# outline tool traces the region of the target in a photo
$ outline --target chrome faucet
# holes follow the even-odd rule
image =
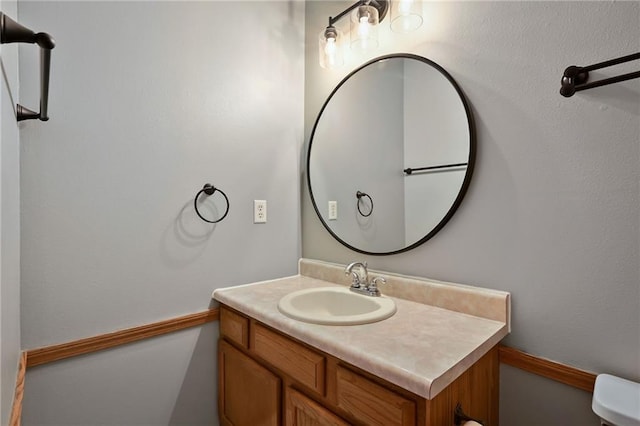
[[[362,287],[366,287],[368,282],[368,278],[367,263],[357,262],[351,262],[345,269],[345,275],[351,275],[352,279],[351,289],[357,289]],[[359,267],[359,272],[353,272],[353,267]]]
[[[378,283],[386,283],[386,280],[382,277],[376,277],[370,283],[368,277],[367,262],[351,262],[345,269],[345,275],[350,275],[352,279],[352,283],[349,289],[354,292],[371,296],[381,296],[378,287]],[[357,267],[360,269],[356,273],[353,269]]]

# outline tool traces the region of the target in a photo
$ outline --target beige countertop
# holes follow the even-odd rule
[[[490,319],[427,304],[429,297],[416,297],[421,303],[393,296],[398,311],[392,317],[382,321],[363,325],[335,326],[311,324],[292,319],[280,313],[277,306],[280,298],[294,291],[310,288],[342,285],[306,275],[327,276],[328,267],[338,271],[341,266],[302,259],[300,270],[307,274],[215,290],[213,294],[214,299],[288,335],[408,390],[428,399],[433,398],[509,333],[509,293],[477,288],[477,300],[474,299],[474,287],[443,283],[381,272],[379,274],[401,286],[403,280],[411,280],[415,288],[413,293],[434,294],[436,289],[442,293],[437,296],[446,302],[455,299],[456,291],[465,293],[461,297],[471,311],[477,310],[474,305],[494,305],[494,311],[484,316],[504,318],[502,320]],[[445,293],[448,285],[454,294]],[[434,299],[435,304],[443,304]],[[315,270],[309,273],[309,267]]]

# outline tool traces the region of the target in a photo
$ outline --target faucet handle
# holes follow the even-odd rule
[[[360,288],[361,286],[360,276],[355,272],[349,272],[351,273],[346,273],[351,275],[352,282],[351,287],[354,288]]]
[[[386,284],[386,279],[380,276],[374,278],[368,286],[368,290],[369,292],[379,296],[380,294],[379,290],[378,289],[378,283],[385,284]]]
[[[384,277],[378,276],[373,279],[371,283],[372,285],[377,286],[378,281],[379,282],[382,284],[386,284],[386,280]]]

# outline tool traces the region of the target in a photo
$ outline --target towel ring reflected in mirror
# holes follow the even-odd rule
[[[357,209],[360,215],[364,217],[370,217],[373,211],[373,201],[371,197],[371,196],[366,193],[359,191],[356,192],[357,204]],[[362,211],[361,206],[362,198],[364,197],[368,198],[370,206],[369,205],[369,210],[366,214]]]

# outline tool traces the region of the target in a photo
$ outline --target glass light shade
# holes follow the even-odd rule
[[[421,26],[423,22],[422,13],[422,4],[421,0],[396,0],[391,3],[391,30],[397,33],[407,33],[415,30]]]
[[[355,9],[351,16],[350,36],[351,42],[351,49],[358,52],[365,52],[378,47],[378,30],[379,16],[378,11],[374,6],[365,5]]]
[[[343,65],[344,61],[343,56],[343,49],[342,44],[344,38],[341,31],[332,26],[330,26],[319,33],[319,63],[322,68],[332,69]]]

